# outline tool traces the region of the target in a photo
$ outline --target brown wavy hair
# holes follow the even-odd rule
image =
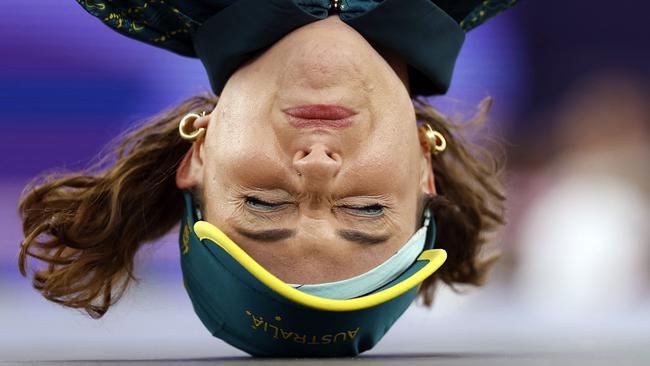
[[[501,225],[505,224],[505,197],[500,177],[504,168],[505,159],[498,140],[489,140],[493,143],[492,150],[464,139],[463,129],[482,126],[486,119],[492,104],[492,99],[488,97],[481,102],[475,116],[464,125],[455,123],[432,107],[426,99],[414,99],[414,105],[417,119],[422,123],[427,123],[446,137],[447,145],[443,153],[431,155],[437,195],[424,197],[421,203],[420,215],[428,207],[434,215],[437,229],[435,247],[445,249],[448,256],[446,261],[440,269],[424,281],[417,293],[426,306],[431,306],[437,285],[441,281],[453,289],[458,290],[457,284],[480,286],[487,280],[487,272],[499,257],[499,252],[487,253],[481,252],[488,240],[488,235]]]
[[[32,285],[47,299],[65,306],[84,310],[93,318],[100,318],[124,293],[131,281],[138,281],[133,272],[135,255],[144,244],[162,236],[174,228],[181,218],[183,207],[182,192],[175,185],[175,171],[188,149],[188,143],[180,138],[177,130],[180,119],[187,113],[213,110],[218,100],[217,96],[207,93],[190,98],[178,105],[123,133],[100,154],[100,159],[80,172],[46,174],[33,180],[25,190],[18,207],[25,237],[20,246],[18,261],[21,274],[27,277],[29,256],[42,261],[44,265],[33,269]],[[455,126],[423,100],[415,99],[414,104],[418,121],[429,124],[447,137],[447,151],[432,158],[438,196],[421,199],[420,214],[425,207],[432,208],[439,229],[436,246],[447,250],[448,259],[441,269],[423,283],[419,293],[425,304],[430,305],[436,284],[440,281],[450,285],[461,283],[480,285],[493,259],[481,259],[479,253],[485,242],[484,233],[502,223],[503,197],[497,177],[500,169],[497,160],[485,153],[481,159],[467,148],[473,146],[460,138]]]

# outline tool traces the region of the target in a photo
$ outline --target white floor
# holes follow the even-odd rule
[[[27,280],[19,277],[10,269],[5,268],[0,274],[0,361],[79,360],[156,360],[217,358],[245,356],[244,354],[210,335],[195,315],[174,268],[156,269],[144,264],[141,271],[142,283],[128,292],[126,297],[101,320],[93,320],[80,313],[46,301],[34,290],[30,288]],[[530,311],[512,301],[506,292],[495,286],[461,295],[442,289],[432,310],[414,306],[405,314],[377,346],[365,355],[402,355],[416,354],[452,356],[459,355],[502,354],[514,355],[567,353],[574,354],[640,352],[650,355],[646,348],[650,343],[650,306],[640,306],[623,314],[544,315]]]

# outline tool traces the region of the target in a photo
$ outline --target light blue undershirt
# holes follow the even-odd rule
[[[400,250],[383,263],[364,273],[354,277],[339,281],[317,284],[306,284],[302,285],[294,284],[289,285],[303,292],[316,296],[333,299],[349,299],[367,294],[387,284],[396,278],[415,262],[417,258],[423,250],[425,243],[429,219],[427,218],[424,225],[418,230],[414,234]]]

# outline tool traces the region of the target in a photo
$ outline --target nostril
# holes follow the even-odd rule
[[[334,152],[329,152],[328,150],[327,155],[328,157],[337,162],[340,162],[341,160],[341,159],[340,155]]]
[[[298,150],[294,156],[294,161],[297,161],[304,158],[304,157],[308,155],[308,152],[302,151],[304,150]]]
[[[341,156],[336,152],[321,144],[318,144],[300,149],[296,151],[293,157],[293,163],[304,164],[310,162],[314,162],[319,161],[324,162],[328,161],[331,163],[341,163]]]

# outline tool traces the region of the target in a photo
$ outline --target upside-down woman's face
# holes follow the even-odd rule
[[[386,260],[407,242],[419,224],[418,202],[424,193],[433,193],[430,160],[420,144],[413,107],[407,88],[406,66],[400,59],[377,51],[359,34],[335,16],[298,28],[237,70],[228,81],[215,108],[210,115],[195,121],[194,127],[206,127],[205,139],[194,143],[179,169],[176,182],[181,189],[198,188],[202,193],[204,219],[218,227],[270,272],[288,283],[319,283],[345,279],[365,272]],[[309,105],[329,105],[341,108],[301,108]]]

